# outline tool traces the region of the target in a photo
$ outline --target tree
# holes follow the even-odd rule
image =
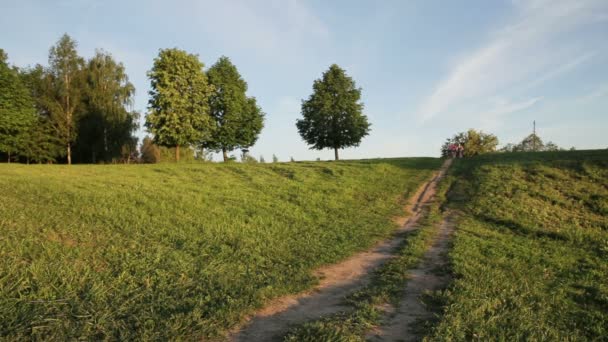
[[[59,40],[55,46],[51,47],[49,54],[49,72],[51,90],[50,95],[46,102],[50,115],[58,137],[66,149],[67,163],[72,164],[72,145],[76,139],[77,131],[78,110],[80,109],[82,93],[82,71],[84,64],[84,59],[78,56],[76,49],[77,43],[65,33]]]
[[[544,147],[544,151],[558,151],[563,150],[560,148],[554,143],[550,141],[546,143]]]
[[[162,146],[175,147],[175,159],[179,162],[180,146],[186,146],[208,140],[211,135],[212,123],[209,113],[209,107],[208,98],[213,88],[208,85],[207,78],[203,70],[204,65],[199,60],[197,56],[175,48],[173,49],[161,49],[158,57],[154,59],[153,67],[148,73],[151,83],[149,110],[145,124],[149,132],[154,135],[154,142]]]
[[[543,151],[545,146],[542,140],[539,136],[534,133],[532,133],[523,139],[521,143],[517,146],[516,151],[530,152]]]
[[[508,144],[499,151],[504,152],[526,152],[549,151],[556,151],[565,150],[554,143],[549,141],[550,142],[544,143],[543,141],[536,133],[532,133],[526,137],[518,144]]]
[[[361,89],[357,88],[353,79],[346,75],[345,71],[334,63],[322,76],[322,78],[314,81],[312,95],[302,102],[302,119],[297,120],[296,126],[304,141],[314,149],[320,150],[326,148],[334,148],[335,160],[339,160],[338,149],[359,145],[363,137],[369,134],[370,128],[367,118],[362,112],[364,107],[361,101]]]
[[[140,151],[141,159],[144,163],[156,163],[160,161],[160,149],[154,144],[152,139],[147,135],[143,140]]]
[[[272,156],[272,162],[274,163],[278,163],[279,161],[278,157],[274,154]]]
[[[1,48],[0,50],[0,152],[7,153],[7,161],[10,163],[12,156],[19,154],[24,155],[26,150],[27,142],[27,133],[36,122],[34,103],[28,89],[21,80],[17,69],[9,67],[7,61],[8,57]]]
[[[248,86],[228,57],[222,56],[207,72],[209,82],[214,88],[209,100],[212,118],[214,122],[214,129],[210,139],[203,141],[203,146],[217,152],[221,151],[224,161],[228,161],[228,152],[238,149],[246,149],[254,145],[264,125],[264,114],[256,103],[256,99],[252,97],[247,97],[246,93]]]
[[[65,148],[60,138],[58,138],[55,127],[52,121],[50,111],[47,104],[52,102],[53,92],[50,74],[39,64],[34,67],[20,70],[20,76],[23,82],[27,87],[34,101],[34,105],[36,113],[36,121],[28,132],[26,151],[26,156],[27,160],[41,163],[44,162],[55,162],[58,157],[65,155]]]
[[[449,156],[448,146],[452,144],[461,144],[464,148],[464,156],[469,157],[477,155],[496,151],[496,147],[498,146],[498,139],[495,135],[486,133],[472,129],[470,129],[466,132],[462,132],[455,134],[452,138],[448,138],[442,146],[441,152],[443,157]]]
[[[96,163],[99,159],[107,162],[120,157],[125,159],[135,149],[137,138],[132,135],[137,128],[138,113],[127,108],[132,105],[135,88],[129,81],[122,63],[117,63],[109,53],[98,50],[93,58],[88,61],[84,71],[85,77],[83,101],[84,111],[78,123],[80,134],[76,145],[81,161]]]

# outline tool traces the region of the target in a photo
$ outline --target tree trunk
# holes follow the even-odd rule
[[[11,153],[10,152],[11,151],[7,152],[8,156],[7,163],[10,164],[11,160],[10,162],[11,158]]]
[[[224,148],[222,149],[223,157],[224,162],[227,162],[228,160],[227,150]]]
[[[334,147],[335,156],[335,160],[337,161],[339,160],[339,156],[338,149],[337,146],[335,149]]]
[[[68,165],[71,165],[72,161],[71,163],[71,146],[69,142],[67,145],[67,159]]]
[[[175,155],[176,162],[179,162],[180,154],[180,147],[181,146],[177,145],[176,144]]]

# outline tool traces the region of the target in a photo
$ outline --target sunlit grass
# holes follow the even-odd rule
[[[66,340],[74,338],[97,339],[195,339],[219,336],[268,299],[310,287],[315,281],[310,271],[320,265],[337,261],[387,236],[395,226],[390,218],[399,214],[404,201],[441,163],[432,157],[328,163],[288,163],[255,165],[217,164],[83,166],[48,166],[0,165],[0,335],[13,339],[33,338]]]
[[[452,206],[462,211],[462,218],[458,223],[451,257],[456,278],[452,288],[441,295],[446,308],[442,319],[428,340],[552,340],[556,341],[577,340],[601,340],[608,336],[608,151],[582,151],[578,152],[529,153],[494,155],[460,161],[454,165],[453,172],[456,182],[450,194]]]

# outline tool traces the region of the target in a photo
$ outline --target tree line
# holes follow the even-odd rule
[[[463,146],[464,150],[464,157],[470,157],[482,154],[494,152],[532,152],[555,151],[564,151],[565,149],[558,146],[552,142],[545,142],[534,132],[525,137],[520,143],[509,143],[497,150],[499,143],[498,139],[494,134],[486,133],[473,129],[467,131],[458,133],[446,140],[441,148],[441,156],[445,158],[450,156],[449,146],[454,144]],[[571,146],[570,150],[576,149]]]
[[[43,163],[48,162],[64,161],[70,164],[74,161],[85,163],[95,163],[130,156],[137,146],[137,141],[133,134],[137,127],[138,113],[131,109],[135,89],[128,79],[123,65],[114,60],[110,54],[102,50],[97,50],[92,58],[86,60],[77,54],[77,43],[65,34],[49,51],[48,67],[38,65],[22,69],[9,66],[7,53],[0,49],[0,144],[0,153],[4,153],[8,162],[12,160]]]
[[[245,154],[255,143],[264,126],[265,115],[255,98],[247,95],[248,85],[229,58],[223,56],[207,70],[197,55],[176,48],[162,49],[154,60],[152,69],[147,73],[151,87],[144,127],[150,135],[143,140],[138,151],[138,140],[136,136],[140,114],[133,109],[135,90],[127,75],[123,64],[115,60],[109,52],[99,50],[88,60],[78,55],[76,41],[65,33],[49,51],[48,66],[37,65],[24,68],[9,65],[7,54],[0,48],[0,156],[9,161],[48,163],[60,162],[73,163],[128,162],[132,161],[157,162],[164,159],[204,158],[211,152],[220,152],[225,162],[230,160],[229,152],[240,149]],[[338,149],[360,145],[362,138],[369,134],[370,125],[362,110],[361,91],[343,69],[334,64],[313,85],[313,93],[302,102],[302,118],[296,121],[298,132],[311,149],[334,149],[335,160],[339,160]]]

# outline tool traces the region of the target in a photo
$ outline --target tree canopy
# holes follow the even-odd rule
[[[350,77],[338,65],[334,64],[322,75],[322,78],[314,81],[313,92],[310,97],[302,102],[302,119],[297,120],[296,125],[300,135],[307,144],[311,145],[311,149],[321,150],[327,148],[334,149],[335,159],[339,160],[338,149],[359,145],[363,137],[369,134],[370,124],[363,112],[364,105],[361,101],[361,89],[356,87],[354,80]]]
[[[17,70],[8,65],[8,57],[4,51],[0,49],[0,148],[0,152],[6,153],[8,162],[10,162],[12,156],[26,148],[28,140],[28,132],[35,123],[36,119],[35,114],[34,102],[27,88],[22,81]]]
[[[448,149],[451,144],[460,144],[465,148],[463,153],[465,157],[469,157],[477,155],[496,151],[496,147],[498,146],[498,139],[495,135],[486,133],[472,129],[470,129],[466,132],[461,132],[456,134],[452,137],[447,139],[442,146],[441,151],[442,157],[447,157],[449,153]]]
[[[208,84],[206,75],[203,71],[204,66],[197,56],[178,49],[161,49],[148,75],[151,81],[151,87],[148,113],[145,124],[149,132],[154,135],[154,142],[162,146],[176,147],[175,160],[179,160],[179,146],[187,146],[205,141],[211,137],[213,127],[210,112],[208,98],[213,88]]]
[[[67,163],[72,164],[72,145],[76,139],[77,133],[77,123],[83,92],[82,90],[84,59],[77,54],[77,43],[65,33],[49,51],[49,67],[48,72],[49,84],[46,101],[46,106],[51,117],[58,138],[66,149]]]
[[[561,148],[554,143],[550,141],[546,143],[535,133],[531,133],[531,134],[525,137],[520,143],[516,144],[509,143],[500,149],[501,152],[529,152],[552,151],[565,150]]]
[[[217,152],[222,151],[224,161],[228,161],[228,152],[238,148],[246,149],[254,145],[264,125],[264,115],[254,97],[247,97],[246,93],[248,88],[247,83],[243,80],[236,67],[228,57],[222,56],[207,72],[209,82],[213,87],[213,91],[210,96],[210,112],[214,126],[210,138],[203,141],[202,146]]]
[[[109,53],[99,50],[95,54],[86,64],[84,86],[83,103],[85,110],[80,119],[78,127],[80,134],[76,145],[80,161],[95,163],[100,160],[106,162],[125,156],[125,152],[134,151],[136,147],[136,139],[131,135],[137,127],[138,112],[127,109],[132,105],[135,88],[129,81],[122,63],[117,63]]]

